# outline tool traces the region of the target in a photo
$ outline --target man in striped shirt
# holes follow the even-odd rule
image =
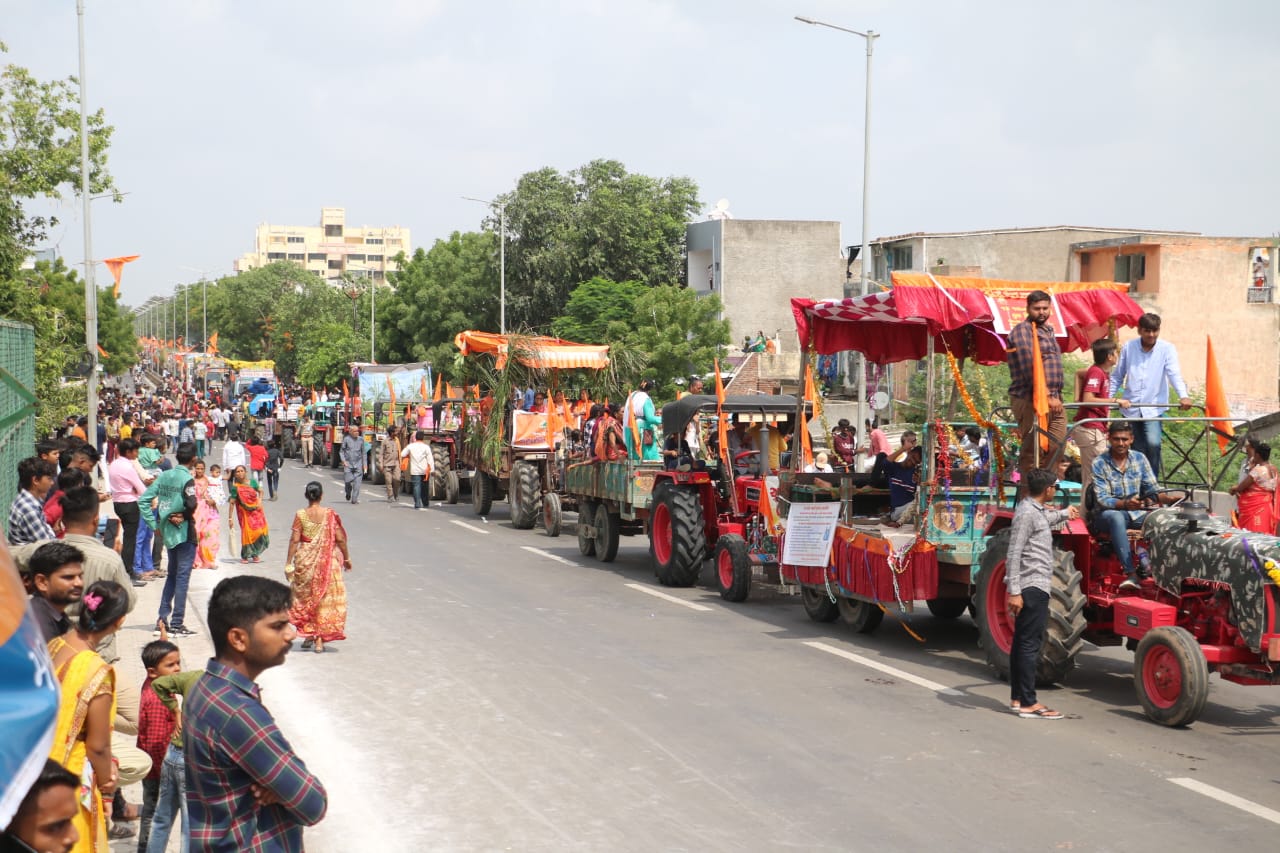
[[[207,619],[216,654],[185,700],[183,717],[191,850],[224,853],[280,851],[299,853],[303,850],[303,827],[319,823],[327,810],[327,795],[320,781],[305,768],[263,704],[255,678],[267,669],[283,664],[296,633],[289,621],[290,587],[266,578],[244,575],[222,580],[212,592]]]

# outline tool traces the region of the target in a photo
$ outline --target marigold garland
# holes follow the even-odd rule
[[[983,417],[979,412],[964,380],[956,357],[948,350],[945,355],[960,397],[966,409],[977,425],[989,431],[992,444],[992,455],[995,467],[995,484],[1002,484],[1004,473],[1004,455],[1003,440],[999,426],[993,421]]]

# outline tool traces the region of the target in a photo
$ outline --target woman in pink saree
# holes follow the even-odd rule
[[[210,482],[206,475],[204,461],[196,461],[193,472],[197,503],[194,518],[197,535],[197,549],[193,565],[194,569],[212,569],[216,567],[220,541],[220,510],[213,494],[210,489]]]
[[[304,493],[309,505],[295,515],[286,563],[286,574],[291,585],[294,602],[290,612],[290,620],[304,640],[301,648],[324,652],[325,643],[345,639],[345,623],[347,612],[347,600],[343,573],[351,569],[347,537],[339,516],[334,510],[319,505],[323,495],[321,483],[313,481],[307,484]]]
[[[1277,502],[1277,469],[1269,461],[1271,447],[1261,439],[1251,438],[1246,439],[1245,448],[1247,458],[1242,470],[1241,480],[1229,490],[1237,499],[1237,526],[1245,530],[1272,535],[1276,534],[1280,511]]]

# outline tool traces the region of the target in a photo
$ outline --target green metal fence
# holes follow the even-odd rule
[[[17,492],[17,462],[34,454],[36,414],[34,332],[31,326],[0,319],[0,515],[7,532],[8,510]]]

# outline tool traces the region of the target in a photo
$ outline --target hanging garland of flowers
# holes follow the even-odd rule
[[[1004,437],[998,424],[991,420],[983,417],[977,408],[965,382],[957,359],[948,349],[945,354],[951,373],[961,399],[966,409],[976,424],[990,432],[992,446],[992,457],[995,465],[996,483],[1003,482],[1005,457],[1004,448]]]

